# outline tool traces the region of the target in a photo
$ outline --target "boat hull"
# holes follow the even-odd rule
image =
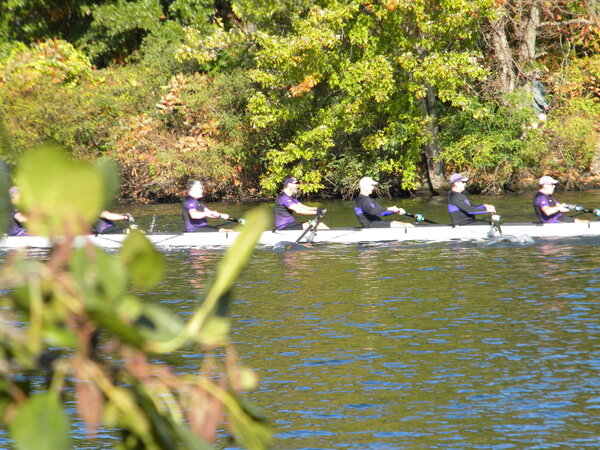
[[[499,235],[498,231],[486,224],[457,227],[446,225],[421,225],[409,228],[334,228],[327,230],[318,230],[313,236],[309,232],[301,242],[309,241],[316,243],[337,243],[341,244],[410,241],[427,241],[432,242],[460,240],[482,240]],[[586,223],[558,224],[506,224],[501,226],[502,234],[506,236],[542,238],[593,236],[600,236],[600,222],[590,222]],[[148,239],[158,248],[213,247],[225,247],[231,245],[240,233],[237,232],[207,232],[199,233],[163,234],[147,235]],[[53,244],[48,238],[37,236],[19,236],[0,239],[0,248],[8,249],[25,248],[50,248]],[[89,242],[104,248],[120,248],[127,234],[109,234],[94,236],[78,236],[74,242],[74,246],[81,246]],[[301,235],[302,231],[266,231],[260,236],[259,245],[272,246],[282,242],[295,242]]]

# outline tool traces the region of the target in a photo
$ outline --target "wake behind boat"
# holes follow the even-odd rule
[[[500,232],[497,226],[486,224],[453,227],[449,225],[436,225],[422,224],[415,227],[399,228],[361,228],[353,227],[318,230],[305,236],[301,242],[341,244],[398,242],[409,241],[420,241],[431,242],[484,240],[500,235],[521,237],[544,238],[600,236],[600,221],[597,222],[540,224],[542,223],[514,223],[502,224]],[[240,233],[235,231],[225,232],[183,233],[173,234],[150,234],[146,236],[156,248],[162,249],[177,248],[205,248],[230,246]],[[37,236],[11,236],[0,239],[0,248],[8,249],[29,248],[49,248],[53,245],[48,238]],[[127,235],[123,234],[78,236],[74,242],[74,246],[83,246],[87,241],[104,248],[120,248]],[[273,246],[282,241],[295,242],[303,232],[296,230],[264,231],[258,243],[262,246]]]

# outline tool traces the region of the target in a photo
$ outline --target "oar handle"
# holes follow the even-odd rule
[[[564,204],[565,207],[572,211],[580,212],[589,213],[596,215],[598,217],[600,217],[600,209],[591,209],[583,207],[582,205]]]
[[[410,213],[405,211],[404,215],[414,218],[417,223],[423,222],[431,224],[437,224],[437,223],[427,219],[426,220],[422,214],[416,214]]]
[[[218,217],[220,218],[228,221],[224,223],[232,222],[239,223],[239,224],[243,224],[245,223],[245,219],[241,218],[236,218],[230,217],[227,219],[225,219],[221,216]]]

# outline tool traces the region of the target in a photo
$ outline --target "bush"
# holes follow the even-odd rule
[[[124,196],[138,200],[173,199],[179,197],[187,181],[191,178],[199,178],[209,182],[211,196],[225,196],[237,194],[240,187],[243,156],[237,157],[244,138],[240,130],[243,126],[239,112],[243,109],[243,95],[236,88],[241,86],[229,77],[223,76],[217,80],[201,75],[188,76],[181,74],[172,78],[164,89],[155,111],[136,116],[129,117],[119,133],[114,136],[114,145],[108,153],[122,165],[125,189]]]
[[[531,133],[527,130],[534,116],[530,106],[530,98],[525,91],[519,91],[507,99],[506,106],[491,101],[482,105],[475,113],[471,110],[465,111],[455,111],[447,115],[441,122],[441,139],[443,146],[441,156],[449,171],[457,172],[468,171],[476,187],[483,192],[493,193],[501,191],[511,184],[516,171],[535,163],[537,155],[534,147],[528,144],[530,139],[535,139],[538,133]]]

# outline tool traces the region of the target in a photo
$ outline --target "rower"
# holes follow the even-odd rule
[[[448,210],[453,226],[461,225],[482,224],[483,220],[477,220],[474,216],[482,214],[496,214],[495,206],[489,204],[471,205],[470,201],[463,192],[464,192],[468,178],[459,173],[455,173],[450,178],[451,190],[448,196]]]
[[[393,214],[403,215],[407,214],[405,210],[396,206],[382,207],[370,197],[375,187],[379,183],[370,177],[362,177],[359,182],[360,193],[355,200],[355,213],[362,226],[366,228],[385,228],[414,227],[413,224],[394,220],[390,221],[382,220],[382,218]]]
[[[190,180],[187,185],[187,193],[182,206],[182,216],[184,224],[185,232],[229,232],[234,230],[208,225],[208,218],[229,220],[230,216],[225,213],[221,213],[217,211],[211,210],[198,200],[204,196],[204,187],[202,182],[198,180]]]
[[[14,186],[9,189],[9,194],[11,205],[11,213],[10,211],[8,234],[10,236],[26,236],[27,234],[26,230],[24,227],[25,222],[27,222],[27,217],[22,213],[16,209],[16,205],[19,203],[20,195],[20,189],[16,186]]]
[[[541,223],[563,223],[588,222],[588,220],[571,217],[562,214],[571,210],[566,204],[557,202],[552,196],[558,181],[550,176],[542,176],[539,180],[540,189],[536,192],[533,203],[535,213]]]
[[[294,176],[286,176],[283,181],[281,187],[281,191],[275,201],[274,208],[274,221],[276,230],[299,230],[308,228],[311,222],[296,222],[294,213],[305,215],[322,214],[326,211],[324,209],[305,205],[299,202],[294,196],[299,192],[298,181]],[[320,221],[317,225],[317,229],[328,229],[329,227]]]
[[[92,227],[93,233],[98,234],[112,234],[122,232],[126,225],[120,226],[114,222],[127,221],[129,225],[135,221],[132,215],[128,213],[115,213],[105,210],[101,212],[97,221]]]

